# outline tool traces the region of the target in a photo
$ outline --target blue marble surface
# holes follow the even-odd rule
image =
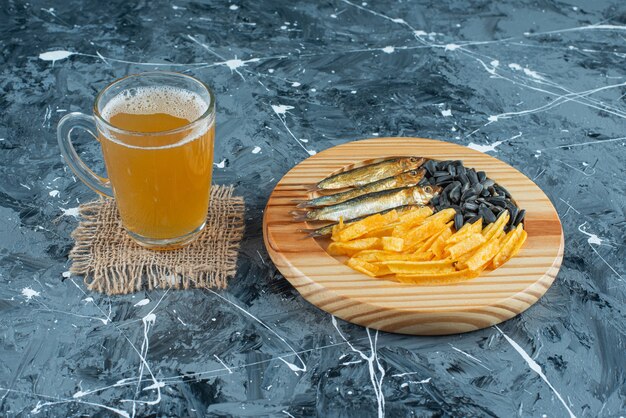
[[[626,7],[621,1],[348,1],[196,1],[155,2],[97,1],[67,2],[3,0],[0,5],[0,403],[0,416],[303,416],[354,417],[387,416],[617,417],[626,415],[625,213],[626,107]],[[313,153],[347,141],[377,136],[417,136],[441,139],[479,149],[516,167],[537,183],[552,200],[562,219],[566,242],[564,263],[554,285],[536,305],[502,325],[467,334],[444,337],[411,337],[368,330],[336,319],[307,303],[275,269],[262,246],[261,216],[271,189],[290,168]],[[66,273],[78,205],[96,197],[67,170],[56,145],[55,124],[69,111],[90,111],[96,92],[120,76],[155,68],[189,73],[212,85],[218,98],[215,182],[234,185],[247,202],[246,227],[237,274],[226,291],[152,291],[118,298],[88,292],[80,279]],[[80,150],[87,163],[104,170],[96,141],[80,137]]]

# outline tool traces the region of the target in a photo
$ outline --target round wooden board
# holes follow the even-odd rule
[[[306,300],[331,314],[353,323],[390,332],[419,335],[440,335],[467,332],[491,326],[511,318],[527,309],[545,293],[555,279],[562,261],[564,242],[561,224],[556,211],[549,199],[538,186],[520,172],[503,162],[486,154],[455,144],[423,138],[377,138],[352,142],[331,148],[309,158],[295,167],[284,176],[271,194],[264,214],[263,229],[266,248],[277,268],[302,295]],[[311,227],[303,222],[295,222],[289,212],[295,208],[294,200],[309,198],[308,188],[324,178],[347,167],[361,164],[365,161],[384,157],[410,155],[421,156],[439,160],[462,160],[466,166],[485,171],[488,176],[509,190],[519,206],[526,209],[525,228],[529,237],[520,253],[497,270],[484,272],[479,278],[449,286],[423,286],[399,283],[389,280],[372,278],[351,269],[335,258],[326,253],[324,242],[308,237],[298,229]]]

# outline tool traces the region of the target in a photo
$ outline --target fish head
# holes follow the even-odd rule
[[[408,171],[409,170],[415,169],[419,167],[424,163],[425,159],[421,157],[411,156],[409,157],[404,157],[400,158],[400,163],[403,168]]]
[[[424,176],[425,172],[426,171],[422,169],[418,170],[413,169],[399,174],[397,178],[399,186],[409,186],[416,185]]]
[[[413,195],[415,201],[425,205],[430,202],[430,200],[441,192],[442,188],[437,186],[426,185],[428,186],[421,187],[417,186],[412,189]]]

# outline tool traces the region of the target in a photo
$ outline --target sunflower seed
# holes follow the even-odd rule
[[[518,213],[513,224],[513,226],[517,227],[523,220],[526,212],[525,209],[521,209]]]
[[[467,171],[467,175],[472,185],[473,185],[479,182],[478,179],[478,177],[475,171],[476,170],[470,169],[468,170]]]
[[[450,182],[453,180],[453,176],[447,174],[447,170],[445,175],[435,177],[436,179],[436,184],[438,185],[442,185],[442,183],[449,182]]]
[[[428,160],[423,166],[427,171],[430,176],[434,175],[434,173],[436,170],[436,162],[433,160]]]
[[[487,206],[481,205],[479,208],[479,215],[481,215],[487,224],[491,223],[496,221],[496,217],[494,214]]]
[[[457,231],[463,226],[463,216],[461,213],[457,213],[454,217],[454,226]]]
[[[496,183],[491,179],[485,179],[485,180],[480,183],[482,183],[484,188],[488,188],[494,185]]]
[[[487,179],[486,174],[484,171],[478,171],[477,174],[478,178],[481,183]]]
[[[479,206],[475,203],[469,202],[466,201],[462,206],[465,210],[470,211],[474,211],[478,210]]]

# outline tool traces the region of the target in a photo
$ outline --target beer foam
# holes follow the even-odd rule
[[[165,113],[191,121],[197,120],[200,116],[206,112],[208,105],[199,95],[188,90],[167,86],[162,86],[158,87],[141,87],[122,91],[122,92],[110,100],[104,107],[101,112],[103,118],[108,121],[115,115],[120,113],[137,114],[144,114]]]

